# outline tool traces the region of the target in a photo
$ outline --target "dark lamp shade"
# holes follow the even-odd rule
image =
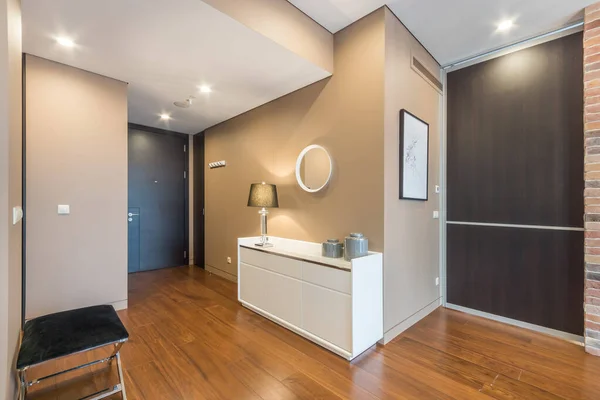
[[[247,205],[250,207],[278,208],[278,201],[277,190],[276,185],[269,184],[263,183],[255,183],[251,184],[249,196]]]

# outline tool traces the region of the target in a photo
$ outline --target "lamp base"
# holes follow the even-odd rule
[[[269,242],[268,236],[264,233],[263,233],[260,238],[260,242],[259,243],[255,243],[255,246],[260,247],[264,247],[262,248],[269,247],[273,247],[273,244]],[[265,227],[266,225],[266,221],[264,225]]]
[[[255,246],[260,247],[264,247],[262,248],[269,247],[273,247],[273,244],[271,243],[255,243]]]

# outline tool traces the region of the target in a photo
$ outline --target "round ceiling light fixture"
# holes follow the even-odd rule
[[[498,25],[498,30],[501,31],[509,31],[514,25],[514,21],[509,19],[503,21],[499,24]]]
[[[74,40],[68,37],[60,36],[62,37],[56,37],[55,39],[57,43],[65,47],[69,47],[70,48],[75,47],[75,43]]]
[[[186,100],[182,101],[175,101],[173,104],[178,107],[187,109],[188,107],[189,109],[192,104],[195,97],[193,96],[189,96]]]

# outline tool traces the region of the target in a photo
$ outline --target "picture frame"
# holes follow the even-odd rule
[[[404,109],[400,110],[399,145],[399,199],[409,200],[428,201],[429,152],[429,124],[408,111]]]

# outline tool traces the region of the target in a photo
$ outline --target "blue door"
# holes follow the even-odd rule
[[[143,271],[187,265],[187,201],[186,197],[187,161],[186,146],[189,138],[180,134],[149,131],[130,127],[128,137],[128,204],[131,215],[129,223],[129,272]]]
[[[127,217],[128,221],[128,272],[130,273],[140,271],[140,212],[139,208],[132,207],[129,208]]]

